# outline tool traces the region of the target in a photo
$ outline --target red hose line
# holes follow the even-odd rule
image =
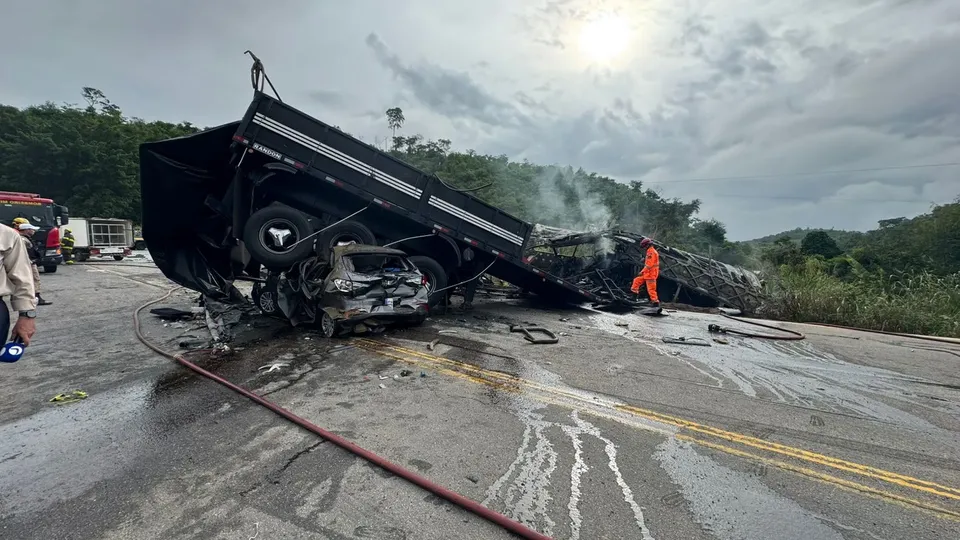
[[[176,288],[162,297],[143,305],[134,312],[135,329],[138,339],[150,348],[162,355],[173,359],[183,366],[238,393],[293,423],[346,450],[442,498],[523,538],[533,540],[551,540],[551,538],[527,527],[468,498],[437,484],[422,476],[398,465],[310,422],[250,391],[196,365],[179,354],[174,355],[149,342],[140,330],[139,315],[142,310],[169,297]]]

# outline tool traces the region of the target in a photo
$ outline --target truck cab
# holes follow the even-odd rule
[[[55,204],[52,199],[42,197],[38,194],[19,192],[0,191],[0,222],[7,226],[11,226],[14,219],[21,217],[26,219],[39,228],[32,240],[40,256],[36,264],[48,273],[56,272],[58,266],[62,261],[62,256],[60,248],[60,234],[59,227],[69,222],[69,212],[67,207]]]

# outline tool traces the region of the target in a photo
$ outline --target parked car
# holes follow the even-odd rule
[[[378,332],[391,325],[421,325],[428,314],[429,283],[426,278],[404,252],[396,249],[360,244],[334,246],[326,256],[319,255],[295,266],[281,276],[270,272],[264,283],[255,284],[253,292],[254,304],[264,313],[288,318],[294,324],[316,324],[324,337],[353,333]]]

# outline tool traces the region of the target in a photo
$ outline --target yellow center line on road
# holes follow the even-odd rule
[[[641,418],[653,423],[684,429],[814,464],[881,481],[948,499],[960,500],[960,490],[932,482],[749,436],[697,423],[689,420],[546,385],[497,371],[489,370],[459,361],[369,339],[356,339],[356,343],[363,349],[404,362],[431,368],[455,377],[513,392],[520,392],[525,389],[541,392],[546,395],[531,395],[532,398],[569,408],[586,405],[587,412],[622,422],[624,417],[611,413],[618,412]],[[729,446],[684,435],[677,435],[684,439],[734,455],[763,461],[782,469],[851,489],[858,492],[931,511],[942,517],[960,520],[960,514],[931,504],[782,462],[749,453]],[[645,424],[638,427],[653,428],[666,434],[666,430]],[[597,410],[609,409],[610,413],[602,413]]]
[[[954,521],[960,521],[960,513],[923,501],[903,496],[816,471],[811,469],[768,458],[740,450],[724,445],[681,434],[677,434],[676,438],[689,442],[762,463],[837,486],[846,490],[869,496],[878,499],[896,503],[902,506],[923,510],[936,516]]]

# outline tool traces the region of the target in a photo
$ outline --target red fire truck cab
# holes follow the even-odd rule
[[[28,219],[31,223],[39,228],[32,240],[40,257],[37,263],[47,273],[55,272],[62,259],[60,248],[60,235],[58,227],[67,224],[69,220],[69,212],[67,207],[55,204],[52,199],[40,197],[38,194],[18,192],[0,191],[0,222],[7,226],[11,226],[14,219],[20,217]]]

